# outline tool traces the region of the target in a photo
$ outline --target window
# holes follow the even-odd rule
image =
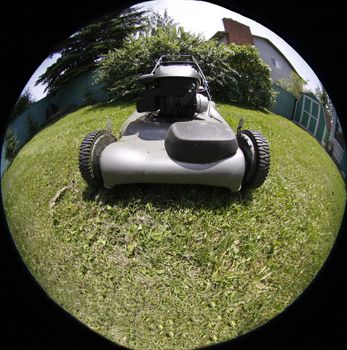
[[[270,57],[271,63],[272,66],[278,69],[280,69],[280,65],[279,61],[277,61],[274,57]]]

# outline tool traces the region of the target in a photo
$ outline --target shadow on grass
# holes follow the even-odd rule
[[[216,211],[230,207],[233,203],[248,206],[254,197],[251,191],[230,192],[229,189],[199,185],[182,185],[160,184],[128,184],[126,185],[119,185],[114,188],[109,190],[102,188],[94,190],[87,186],[83,193],[83,200],[88,201],[93,201],[101,203],[104,205],[115,205],[123,208],[135,203],[145,205],[149,203],[155,208],[165,210],[171,208],[179,208],[202,209]]]

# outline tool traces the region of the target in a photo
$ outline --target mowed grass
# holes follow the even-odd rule
[[[227,189],[198,186],[156,185],[125,185],[109,190],[90,191],[78,172],[78,154],[81,141],[91,131],[105,128],[107,117],[112,120],[115,135],[135,107],[131,104],[116,105],[102,105],[81,108],[42,130],[21,150],[2,180],[4,203],[10,228],[19,251],[33,275],[52,298],[70,313],[91,328],[114,342],[135,349],[190,349],[234,338],[263,324],[290,305],[310,283],[325,261],[334,242],[343,216],[346,196],[343,181],[334,163],[314,138],[291,122],[277,115],[222,104],[218,105],[219,110],[235,130],[240,116],[245,119],[245,128],[257,130],[263,133],[269,141],[271,152],[271,171],[263,187],[250,192],[232,194]]]

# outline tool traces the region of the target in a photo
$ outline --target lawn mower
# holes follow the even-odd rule
[[[242,130],[243,118],[239,122],[236,134],[218,112],[210,94],[207,80],[195,58],[189,55],[171,56],[166,55],[159,58],[151,73],[140,76],[137,81],[143,85],[143,94],[136,102],[136,110],[123,125],[119,139],[114,138],[110,126],[106,130],[94,131],[87,135],[80,146],[79,167],[82,177],[92,187],[103,186],[108,189],[120,184],[141,183],[194,184],[224,187],[232,191],[257,188],[263,184],[269,172],[270,156],[268,142],[261,133],[249,130]]]

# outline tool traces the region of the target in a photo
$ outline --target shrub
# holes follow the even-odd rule
[[[11,162],[15,157],[18,152],[19,146],[19,142],[17,137],[12,128],[8,128],[7,133],[6,131],[5,142],[6,146],[5,151],[5,158],[9,161]]]
[[[126,40],[122,48],[111,51],[100,61],[97,77],[98,82],[104,86],[113,100],[137,98],[143,89],[137,82],[137,76],[148,73],[153,67],[156,59],[165,54],[192,54],[198,61],[209,83],[213,99],[229,102],[234,102],[259,108],[270,108],[274,102],[275,93],[272,87],[269,67],[262,62],[256,49],[249,46],[239,46],[234,44],[220,45],[213,41],[206,41],[200,36],[186,32],[180,27],[171,26],[164,28],[159,28],[153,36],[130,37]],[[240,78],[236,75],[234,69],[240,74]]]
[[[26,89],[20,96],[17,101],[11,114],[11,117],[14,118],[21,114],[23,112],[31,106],[35,101],[32,95],[29,90]]]

